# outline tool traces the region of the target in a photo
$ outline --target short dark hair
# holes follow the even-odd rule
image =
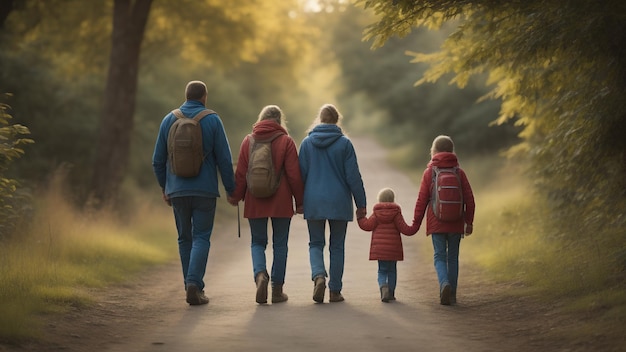
[[[187,100],[200,100],[204,97],[207,92],[207,88],[205,83],[201,81],[190,81],[187,85],[185,91],[185,95]]]

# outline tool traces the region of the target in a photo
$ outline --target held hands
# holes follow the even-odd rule
[[[162,198],[166,203],[168,206],[172,206],[171,201],[167,195],[163,192],[162,194]]]
[[[237,206],[238,204],[238,200],[233,197],[232,198],[229,194],[229,196],[227,196],[227,199],[228,203],[232,205],[233,206]]]
[[[414,219],[410,228],[413,233],[414,234],[418,232],[420,228],[421,224],[422,223],[419,223]]]
[[[303,205],[299,205],[297,206],[296,207],[296,214],[303,214],[304,212],[304,210]]]
[[[473,230],[473,225],[469,224],[467,224],[466,227],[465,232],[465,236],[468,236],[472,234]]]
[[[366,208],[357,208],[356,211],[356,218],[358,219],[366,217],[367,213],[367,212]]]

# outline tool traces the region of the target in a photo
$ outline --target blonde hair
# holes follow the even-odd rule
[[[339,112],[337,108],[332,104],[324,104],[320,109],[317,116],[314,120],[313,124],[308,128],[307,133],[309,132],[316,126],[323,123],[326,124],[335,124],[343,131],[340,125],[340,123],[343,117]]]
[[[446,135],[438,135],[433,141],[431,148],[431,157],[438,153],[443,152],[447,152],[454,153],[454,143],[450,137]]]
[[[393,190],[390,188],[384,188],[379,191],[377,198],[379,202],[394,202],[395,195]]]
[[[266,105],[261,111],[258,116],[257,123],[264,120],[272,120],[276,122],[284,128],[286,129],[286,120],[285,116],[280,108],[276,105]]]

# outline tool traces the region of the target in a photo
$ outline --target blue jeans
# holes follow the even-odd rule
[[[193,196],[185,196],[183,197],[176,197],[171,199],[176,225],[178,232],[178,241],[179,253],[181,261],[185,286],[188,284],[196,284],[202,291],[204,288],[204,279],[210,246],[210,240],[213,228],[216,206],[216,198]]]
[[[340,220],[307,220],[310,241],[309,246],[310,263],[312,274],[312,279],[318,276],[328,276],[324,263],[325,231],[325,227],[326,221],[328,221],[330,229],[330,278],[328,287],[330,291],[339,292],[342,290],[342,278],[344,270],[345,246],[345,241],[347,226],[347,221]]]
[[[271,274],[271,279],[272,285],[284,285],[288,250],[288,241],[291,218],[271,218],[272,228],[273,256],[273,260]],[[266,259],[265,252],[268,241],[268,218],[254,218],[249,220],[251,232],[251,252],[254,277],[260,272],[266,271]]]
[[[445,233],[441,234],[431,234],[434,251],[434,264],[437,275],[440,288],[446,283],[450,284],[452,288],[452,292],[456,292],[458,280],[458,270],[459,266],[458,262],[461,234],[453,233]]]
[[[396,287],[397,281],[397,261],[388,261],[378,260],[378,279],[379,287],[387,284],[391,292],[394,292]]]

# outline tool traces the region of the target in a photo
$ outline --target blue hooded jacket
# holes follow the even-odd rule
[[[352,221],[354,212],[353,198],[357,208],[366,208],[366,196],[353,145],[338,126],[333,124],[319,124],[313,128],[301,143],[299,154],[299,160],[302,177],[304,184],[304,219],[319,220],[325,219],[334,220]]]
[[[198,176],[188,178],[176,176],[171,172],[168,161],[167,141],[169,130],[177,118],[170,112],[162,120],[156,142],[152,160],[153,169],[159,184],[169,198],[188,196],[201,196],[215,198],[220,196],[218,188],[218,168],[226,193],[230,194],[235,190],[235,185],[231,151],[222,122],[217,114],[209,114],[200,121],[202,131],[203,149],[205,157]],[[205,108],[202,102],[193,100],[188,100],[179,108],[185,116],[192,118]]]

